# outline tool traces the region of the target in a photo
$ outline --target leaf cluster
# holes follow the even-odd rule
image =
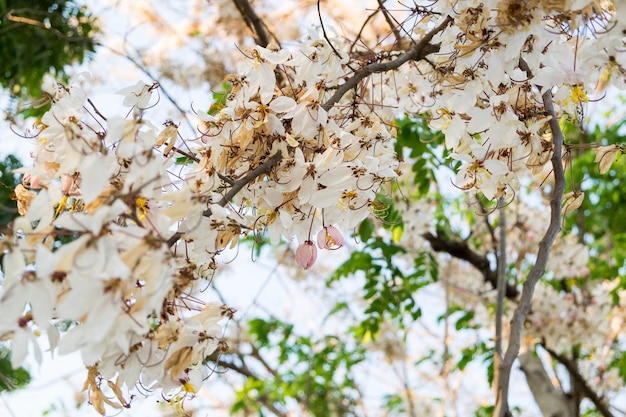
[[[316,416],[353,415],[357,403],[358,391],[350,369],[363,360],[364,352],[362,348],[353,346],[335,336],[326,336],[319,339],[296,334],[293,325],[276,319],[256,318],[248,322],[249,333],[253,338],[263,358],[275,353],[277,365],[274,378],[264,378],[248,377],[238,392],[236,400],[232,407],[231,412],[245,410],[254,411],[264,416],[264,404],[270,404],[278,409],[284,409],[290,401],[295,401]]]
[[[428,193],[432,184],[437,182],[435,175],[435,169],[444,165],[434,150],[440,148],[438,145],[442,145],[445,141],[444,134],[440,131],[431,129],[428,125],[427,119],[423,117],[417,118],[412,118],[406,117],[396,121],[397,134],[396,139],[396,151],[399,155],[408,154],[412,161],[411,171],[414,173],[413,178],[414,183],[417,187],[417,194],[422,197]]]
[[[626,160],[618,156],[607,173],[600,174],[592,152],[580,152],[574,147],[571,151],[571,175],[568,179],[570,188],[585,191],[585,197],[580,207],[565,219],[565,230],[574,230],[589,247],[591,255],[589,264],[590,280],[603,279],[610,280],[620,276],[621,282],[620,289],[626,285],[626,280],[623,276],[623,271],[626,266],[626,225],[623,220],[626,216],[626,196],[623,191],[623,183],[626,178]],[[604,126],[597,126],[589,132],[582,132],[573,125],[566,124],[564,130],[570,144],[584,146],[591,143],[604,145],[623,144],[626,140],[624,133],[626,126],[626,118],[616,123]]]
[[[19,181],[18,176],[12,171],[22,166],[21,162],[13,155],[8,155],[5,159],[0,161],[0,228],[3,228],[18,216],[17,206],[16,201],[11,198],[12,193]]]
[[[364,312],[365,317],[355,329],[355,333],[358,338],[375,338],[379,331],[381,324],[389,318],[403,329],[422,315],[421,307],[416,303],[415,292],[437,280],[438,273],[437,264],[433,256],[426,252],[418,254],[410,264],[403,257],[407,252],[405,248],[394,242],[379,236],[373,236],[374,226],[371,220],[364,220],[359,229],[359,237],[364,243],[363,250],[352,252],[350,256],[329,278],[327,282],[329,286],[334,282],[358,274],[363,276],[362,294],[368,305]]]
[[[90,14],[86,7],[73,0],[41,0],[37,1],[19,0],[0,0],[0,86],[8,91],[14,99],[31,97],[38,98],[42,96],[41,83],[45,75],[51,72],[57,79],[65,77],[64,66],[81,62],[95,49],[94,37],[97,32],[97,23],[95,17]]]

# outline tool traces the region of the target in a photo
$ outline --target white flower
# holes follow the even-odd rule
[[[148,108],[152,94],[158,87],[158,82],[151,85],[146,84],[142,81],[138,81],[135,85],[126,87],[120,90],[115,94],[124,95],[123,105],[127,107],[136,107],[141,110]]]

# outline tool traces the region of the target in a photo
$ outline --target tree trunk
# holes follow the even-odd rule
[[[530,389],[542,413],[546,417],[576,417],[574,401],[559,389],[553,385],[540,359],[536,356],[534,352],[530,351],[519,355],[519,359],[521,368],[525,375]]]

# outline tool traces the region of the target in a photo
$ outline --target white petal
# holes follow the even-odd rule
[[[88,204],[97,198],[105,186],[109,184],[109,179],[118,166],[117,163],[111,155],[102,155],[92,154],[86,156],[81,164],[80,170],[82,179],[81,184],[81,192],[84,202]]]
[[[280,96],[273,100],[270,105],[270,109],[277,113],[289,112],[294,109],[297,105],[296,101],[290,97],[284,96]]]

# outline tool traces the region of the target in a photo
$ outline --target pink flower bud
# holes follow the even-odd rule
[[[338,229],[331,225],[325,227],[319,232],[317,236],[317,240],[318,246],[322,249],[335,250],[343,247],[344,239],[341,233]]]
[[[296,253],[296,260],[299,265],[305,269],[308,269],[315,263],[317,255],[317,249],[315,245],[311,240],[307,240],[297,248]]]
[[[61,178],[61,188],[64,194],[70,196],[76,196],[80,195],[80,190],[78,182],[79,182],[77,176],[68,174],[64,174]]]
[[[39,189],[43,188],[44,183],[43,182],[39,176],[33,174],[27,173],[23,177],[22,181],[23,185],[28,188],[35,189]]]

